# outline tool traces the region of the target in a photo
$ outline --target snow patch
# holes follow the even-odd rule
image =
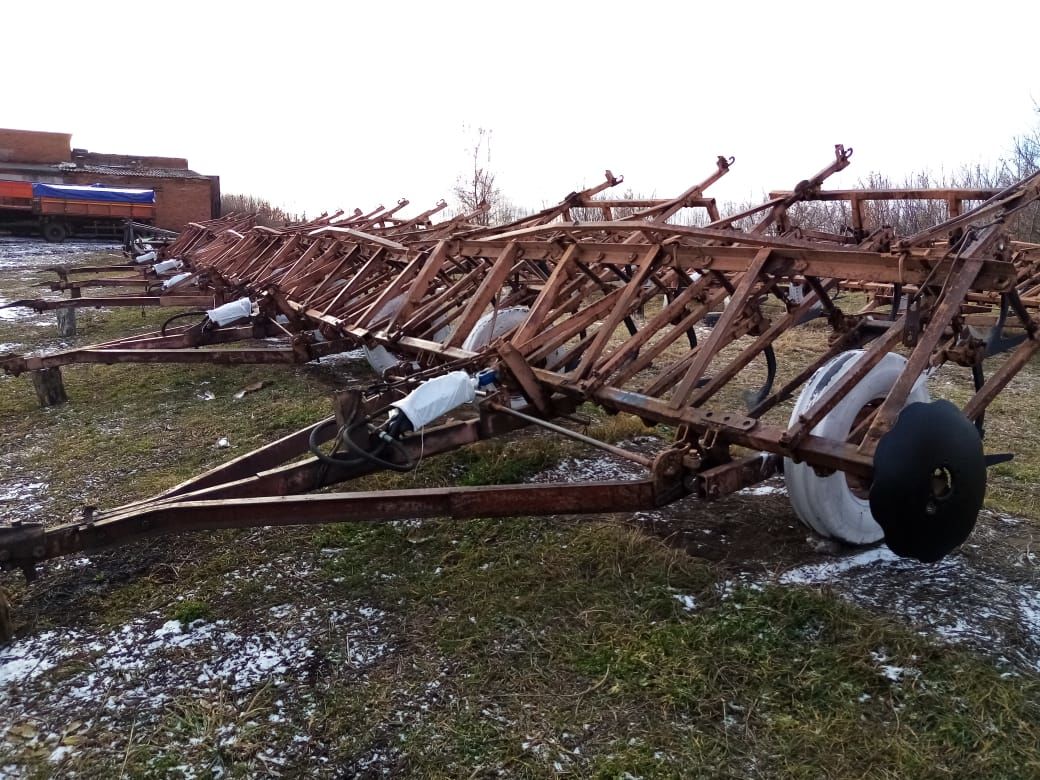
[[[879,563],[896,562],[906,562],[886,547],[879,547],[848,556],[835,561],[803,566],[785,572],[779,579],[781,584],[814,584],[832,581],[841,574],[845,572]]]
[[[0,479],[0,522],[9,522],[17,520],[35,520],[51,496],[47,495],[48,483],[44,482],[13,478],[11,482],[5,482]],[[6,459],[0,459],[0,467],[6,466],[11,462]],[[15,471],[11,469],[8,473],[14,475]]]
[[[696,599],[692,595],[684,594],[673,594],[673,598],[687,611],[692,611],[696,609],[697,603]]]
[[[1019,581],[992,563],[973,559],[969,552],[956,553],[932,565],[896,556],[889,548],[879,547],[830,561],[793,568],[778,576],[779,583],[785,585],[827,585],[843,598],[858,605],[895,615],[915,626],[921,633],[954,644],[963,644],[994,657],[1000,666],[1040,672],[1040,589],[1030,581]],[[1004,524],[1007,520],[997,517],[995,521]]]
[[[31,499],[36,494],[47,489],[47,482],[37,481],[17,481],[0,487],[0,503],[25,501]]]
[[[908,666],[905,667],[887,663],[890,660],[884,650],[870,651],[871,658],[881,674],[891,682],[897,684],[901,683],[904,679],[917,677],[921,674],[920,670],[914,667]],[[912,656],[912,660],[917,658]]]
[[[57,631],[47,631],[30,640],[22,640],[11,644],[5,648],[0,648],[0,686],[30,681],[56,666],[55,656],[60,652],[60,638]]]
[[[617,480],[630,480],[645,477],[646,470],[638,464],[618,458],[594,457],[572,457],[563,460],[553,467],[538,473],[530,481],[536,483],[558,483],[608,481]]]
[[[7,304],[11,302],[0,296],[0,321],[10,322],[14,322],[32,315],[32,310],[24,307],[12,307],[2,308]]]
[[[54,265],[56,259],[66,258],[76,260],[76,255],[104,252],[109,252],[119,255],[119,262],[126,262],[121,253],[121,245],[108,241],[97,242],[81,241],[68,241],[58,244],[46,242],[40,239],[13,238],[0,236],[0,270],[19,269],[39,264]]]
[[[64,724],[77,719],[117,731],[131,712],[139,727],[159,724],[170,705],[185,698],[214,701],[226,696],[251,698],[255,689],[265,686],[293,691],[312,674],[316,656],[359,674],[391,652],[393,637],[386,628],[386,612],[367,605],[310,606],[283,603],[245,618],[212,621],[196,620],[187,625],[154,612],[113,629],[97,631],[70,628],[48,631],[19,640],[0,651],[0,696],[5,700],[5,721],[37,724],[31,738],[48,749],[58,762],[68,755],[59,742]],[[25,735],[0,734],[0,744],[25,746]],[[282,722],[282,699],[267,722]],[[221,742],[237,740],[234,723],[227,734],[220,734]],[[282,760],[273,752],[265,758],[275,764]]]
[[[786,487],[782,481],[770,480],[765,482],[737,491],[737,495],[752,496],[775,495],[787,495]]]
[[[317,361],[324,365],[328,365],[333,366],[356,362],[365,359],[365,353],[363,349],[357,349],[320,357]]]

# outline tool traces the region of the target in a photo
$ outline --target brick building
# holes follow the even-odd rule
[[[115,187],[154,190],[156,194],[156,226],[180,231],[188,222],[213,218],[220,214],[220,192],[219,177],[199,174],[189,168],[187,159],[162,157],[95,153],[71,147],[71,135],[63,133],[0,129],[0,179],[27,181],[55,184],[102,185]]]

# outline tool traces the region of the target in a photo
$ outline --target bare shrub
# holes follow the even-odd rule
[[[252,195],[236,193],[222,193],[221,198],[221,216],[233,213],[243,213],[255,215],[257,224],[269,227],[279,227],[290,224],[306,221],[306,214],[298,214],[286,211],[280,207],[274,206],[268,200]]]

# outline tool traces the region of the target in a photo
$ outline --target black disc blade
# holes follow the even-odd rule
[[[893,427],[879,442],[874,458],[874,477],[870,492],[870,511],[885,533],[885,542],[897,554],[927,562],[939,560],[966,540],[974,527],[986,491],[986,466],[981,438],[972,423],[949,401],[939,400],[929,403],[913,403],[903,409]]]

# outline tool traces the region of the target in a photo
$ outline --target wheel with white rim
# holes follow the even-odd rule
[[[461,346],[463,350],[477,352],[490,343],[520,326],[526,320],[530,308],[526,306],[515,306],[486,312],[480,317]],[[364,347],[365,357],[373,369],[380,375],[400,362],[400,357],[381,345],[372,348]],[[379,311],[375,319],[379,320],[395,315],[404,302],[406,296],[402,295],[387,302]],[[433,337],[434,341],[443,342],[447,340],[453,329],[450,325],[439,330]],[[558,349],[549,358],[555,357],[562,352]]]
[[[477,351],[501,336],[518,327],[523,323],[529,312],[529,306],[516,306],[487,312],[479,319],[463,343],[461,348],[468,351]]]
[[[382,377],[385,371],[401,362],[399,358],[380,344],[371,348],[367,346],[363,348],[367,362],[377,374]],[[391,317],[397,313],[405,302],[405,295],[400,295],[390,300],[379,309],[375,317],[377,321],[387,317]]]
[[[869,503],[869,486],[859,484],[840,470],[826,476],[819,476],[810,465],[784,460],[785,481],[792,505],[802,522],[821,535],[852,544],[873,544],[884,538],[884,532],[872,516]],[[831,440],[844,441],[868,412],[885,398],[905,366],[906,359],[897,353],[889,353],[862,378],[814,428],[811,433]],[[794,425],[826,391],[852,368],[863,351],[853,350],[838,355],[819,369],[804,387],[796,403],[789,424]],[[922,376],[914,386],[908,396],[906,404],[929,401],[930,397]]]
[[[381,345],[370,347],[366,346],[363,348],[367,362],[377,374],[382,377],[387,370],[401,363],[401,357]],[[378,321],[393,316],[402,308],[407,296],[403,294],[392,299],[382,306],[374,319]],[[447,326],[434,333],[433,341],[445,341],[451,332],[451,326]]]
[[[488,344],[518,328],[526,319],[530,309],[526,306],[515,306],[503,309],[490,311],[484,314],[478,321],[467,338],[462,345],[462,349],[477,352]],[[565,347],[559,347],[545,358],[551,366],[566,353]]]

